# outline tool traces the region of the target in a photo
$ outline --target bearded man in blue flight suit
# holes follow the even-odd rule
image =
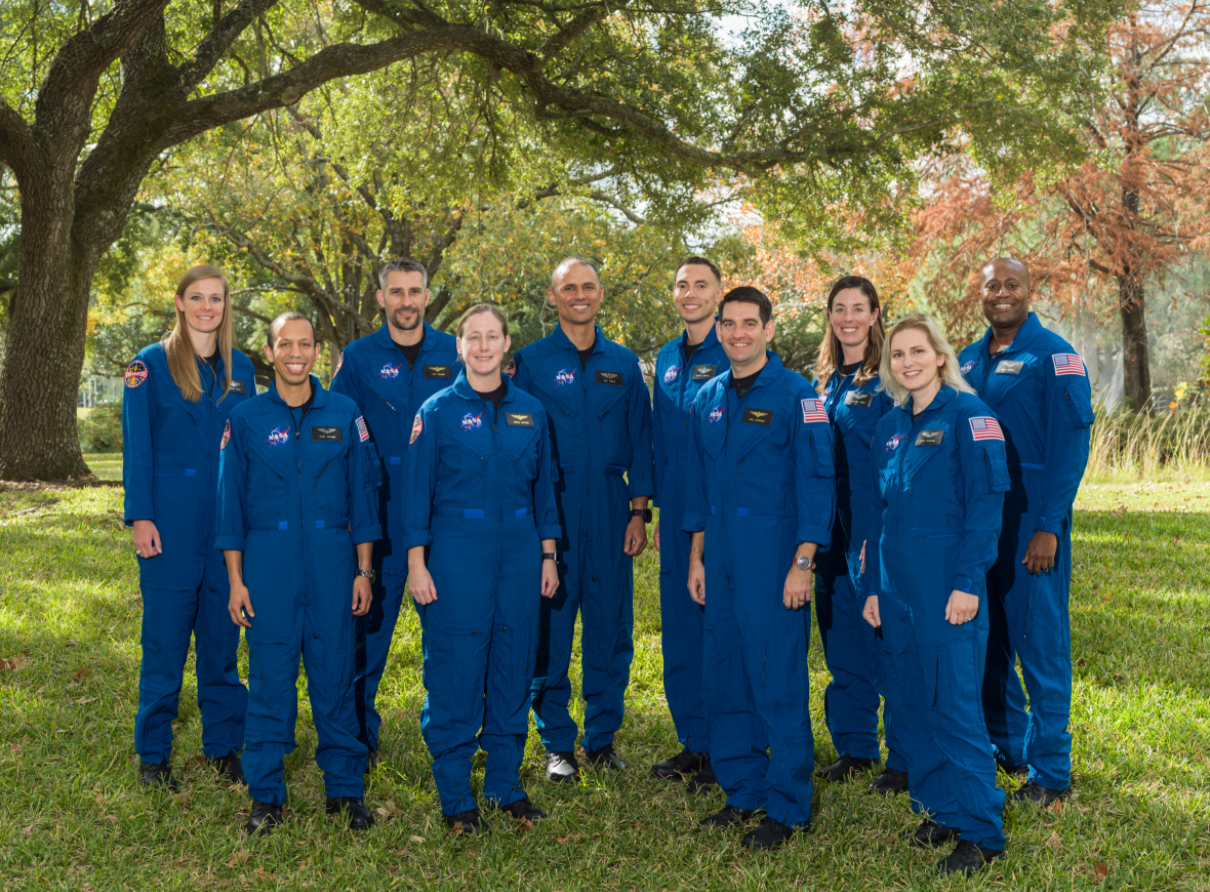
[[[403,601],[407,574],[407,551],[401,546],[403,505],[407,487],[402,471],[413,417],[426,399],[452,384],[457,375],[456,338],[432,328],[423,318],[429,299],[426,267],[406,256],[389,262],[380,269],[377,299],[387,319],[378,332],[356,340],[345,349],[332,380],[331,391],[351,398],[357,405],[372,436],[385,470],[379,496],[379,522],[384,534],[374,550],[375,580],[371,610],[357,621],[357,659],[356,696],[360,740],[369,748],[368,768],[377,764],[382,719],[374,705]]]
[[[595,320],[604,299],[597,271],[590,260],[570,256],[555,268],[547,296],[559,315],[559,327],[550,335],[518,351],[510,371],[517,385],[543,402],[550,428],[552,460],[559,470],[555,491],[563,537],[558,550],[564,560],[559,591],[541,604],[539,648],[530,699],[546,754],[546,775],[553,781],[574,781],[580,774],[574,751],[578,729],[569,711],[570,682],[568,677],[577,612],[582,613],[582,687],[585,706],[583,747],[590,763],[612,769],[625,768],[613,744],[624,715],[624,699],[633,653],[633,560],[647,545],[646,523],[652,518],[647,502],[654,492],[650,398],[636,354],[605,338]]]
[[[661,643],[665,694],[683,751],[668,760],[651,766],[654,776],[677,781],[690,777],[686,788],[695,793],[716,783],[709,762],[705,704],[702,689],[703,654],[702,639],[703,608],[694,602],[687,587],[691,535],[683,531],[685,479],[690,440],[690,410],[695,396],[709,380],[729,369],[729,361],[715,331],[715,317],[722,290],[720,269],[706,258],[691,255],[677,269],[673,292],[674,307],[685,323],[684,334],[661,348],[655,368],[653,425],[657,502],[660,512],[653,540],[660,557]]]
[[[724,809],[700,822],[707,829],[743,824],[762,808],[767,816],[742,841],[751,850],[776,847],[810,826],[814,742],[810,723],[807,654],[810,635],[810,597],[817,550],[829,544],[835,509],[833,440],[826,408],[809,383],[765,349],[774,334],[771,302],[760,290],[746,286],[727,292],[720,305],[718,331],[732,368],[702,388],[693,405],[684,530],[692,533],[688,587],[695,601],[704,606],[704,679],[711,765],[728,798]]]
[[[229,612],[233,622],[245,628],[249,652],[249,699],[243,767],[253,804],[246,832],[267,834],[281,821],[286,792],[283,757],[294,750],[299,656],[306,666],[313,719],[318,735],[315,758],[324,775],[328,814],[347,811],[351,830],[371,827],[374,818],[362,800],[367,747],[359,741],[354,698],[354,616],[364,616],[371,604],[372,545],[382,535],[378,520],[379,461],[364,420],[350,399],[324,390],[310,372],[318,351],[311,323],[299,313],[284,313],[271,323],[266,357],[274,363],[275,382],[266,393],[235,408],[222,438],[216,547],[224,552],[230,580]]]
[[[1045,806],[1064,796],[1071,784],[1071,735],[1068,729],[1072,690],[1069,606],[1073,504],[1088,458],[1093,413],[1090,384],[1084,364],[1070,343],[1044,327],[1030,308],[1030,279],[1027,267],[1015,260],[1001,257],[982,270],[981,302],[990,326],[985,336],[960,354],[961,373],[998,417],[1006,438],[1011,489],[1006,495],[998,557],[987,577],[990,629],[983,695],[988,732],[1006,771],[1020,775],[1028,768],[1028,778],[1013,798]],[[1019,657],[1030,704],[1029,713],[1015,666]]]

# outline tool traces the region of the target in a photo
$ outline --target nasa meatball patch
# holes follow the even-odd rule
[[[145,364],[140,360],[137,359],[131,362],[124,374],[124,382],[126,387],[132,389],[139,387],[148,377],[148,370]]]
[[[420,436],[423,430],[423,424],[421,416],[418,412],[415,416],[410,436],[409,445],[415,443]]]

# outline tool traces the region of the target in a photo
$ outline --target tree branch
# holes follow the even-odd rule
[[[193,60],[178,68],[181,89],[190,90],[209,74],[247,27],[276,4],[278,0],[246,0],[222,18],[203,39],[194,51]]]
[[[35,145],[31,129],[22,116],[0,96],[0,161],[10,167],[20,182],[32,162],[36,153]]]

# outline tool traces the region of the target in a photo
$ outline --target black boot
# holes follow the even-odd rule
[[[368,752],[366,766],[363,772],[367,774],[378,767],[379,759],[379,750],[368,746]]]
[[[837,783],[842,783],[853,779],[861,772],[877,764],[877,759],[854,758],[843,754],[835,763],[817,771],[818,776],[826,780]]]
[[[1029,780],[1030,773],[1030,766],[1026,764],[1014,766],[998,763],[996,768],[1018,781],[1023,783]]]
[[[654,764],[651,769],[651,773],[658,778],[676,781],[684,780],[689,776],[703,770],[709,766],[709,755],[685,750],[666,761]]]
[[[908,791],[909,787],[908,774],[904,771],[885,768],[867,787],[866,791],[886,796]]]
[[[699,826],[704,829],[720,829],[747,822],[754,816],[755,812],[751,810],[743,809],[727,805],[720,811],[700,821]]]
[[[448,826],[452,828],[459,824],[462,835],[485,835],[490,833],[490,827],[484,819],[478,809],[473,809],[450,816],[443,816]]]
[[[713,770],[712,766],[708,765],[689,779],[686,784],[686,789],[688,793],[693,794],[708,792],[711,787],[718,787],[719,785]]]
[[[548,779],[555,782],[576,782],[579,778],[579,765],[573,752],[548,752],[546,756],[546,774]]]
[[[527,820],[532,823],[546,818],[546,813],[531,804],[527,797],[503,806],[495,806],[500,810],[519,820]]]
[[[790,839],[799,828],[789,827],[770,817],[765,817],[758,826],[743,837],[742,844],[747,848],[756,851],[774,848],[780,846]]]
[[[915,831],[906,831],[900,834],[900,839],[910,845],[917,848],[927,848],[936,847],[941,845],[959,833],[957,829],[947,827],[929,819],[925,819]]]
[[[145,786],[156,788],[164,788],[172,792],[176,792],[178,788],[168,762],[158,763],[150,763],[140,761],[140,781]]]
[[[941,875],[946,876],[957,873],[969,876],[980,870],[988,863],[1004,854],[1004,850],[995,850],[985,849],[972,842],[965,840],[960,840],[951,854],[937,863],[937,870]]]
[[[1042,807],[1047,807],[1057,800],[1065,799],[1070,789],[1056,790],[1045,787],[1033,781],[1029,781],[1023,785],[1013,794],[1012,799],[1017,802],[1027,802]]]
[[[372,814],[361,798],[347,796],[327,798],[325,810],[328,815],[338,815],[342,809],[347,810],[349,817],[349,829],[356,831],[366,830],[374,825],[375,820]]]
[[[612,742],[594,750],[586,750],[585,755],[589,762],[596,766],[616,770],[623,770],[626,766],[617,753]]]
[[[275,804],[266,803],[253,799],[251,814],[245,826],[246,835],[269,835],[275,827],[282,823],[282,806]]]
[[[241,784],[245,783],[244,775],[240,758],[238,754],[232,752],[224,756],[214,759],[207,760],[208,764],[229,781],[233,783]]]

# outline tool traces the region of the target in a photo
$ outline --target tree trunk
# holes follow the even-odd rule
[[[1148,342],[1147,338],[1145,297],[1142,283],[1129,276],[1118,276],[1122,336],[1124,383],[1124,393],[1127,404],[1132,411],[1147,413],[1152,412]]]

